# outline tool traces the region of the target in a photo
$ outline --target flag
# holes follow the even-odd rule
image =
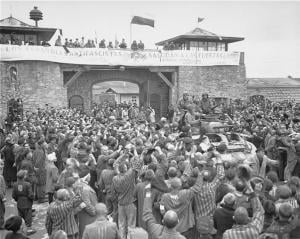
[[[202,22],[204,19],[205,18],[202,18],[198,17],[198,23]]]
[[[134,16],[131,21],[131,24],[146,25],[153,27],[154,27],[154,20],[152,19],[145,18],[137,16]]]

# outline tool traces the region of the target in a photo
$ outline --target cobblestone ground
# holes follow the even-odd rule
[[[46,213],[48,206],[48,202],[40,204],[34,203],[33,207],[36,211],[35,212],[35,217],[33,217],[33,221],[32,228],[36,230],[38,231],[34,234],[29,236],[30,239],[48,239],[48,237],[45,228],[45,221]],[[7,192],[6,197],[7,200],[5,204],[6,210],[5,218],[7,218],[12,215],[17,215],[17,213],[16,202],[11,198],[11,194],[12,190],[10,188]],[[7,231],[0,231],[0,239],[4,239],[5,235],[6,235]]]

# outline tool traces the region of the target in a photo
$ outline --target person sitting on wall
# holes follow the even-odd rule
[[[110,41],[107,47],[109,49],[113,49],[114,48],[112,42]]]
[[[120,43],[119,48],[124,49],[128,48],[127,47],[127,45],[124,38],[123,37],[121,44]]]
[[[99,44],[99,48],[106,48],[105,39],[102,39]]]
[[[144,50],[144,44],[140,39],[140,42],[138,44],[138,49],[140,50]]]
[[[69,41],[69,47],[73,47],[72,48],[74,47],[74,44],[71,38]]]
[[[138,46],[136,40],[134,40],[131,45],[131,50],[136,51],[138,50]]]
[[[82,49],[85,45],[85,41],[84,37],[81,38],[80,46]]]
[[[65,38],[65,42],[64,45],[65,47],[69,47],[69,42],[67,38]]]
[[[80,47],[80,43],[78,38],[77,37],[74,43],[74,47],[76,48],[79,48]]]
[[[55,46],[62,46],[61,35],[60,37],[60,34],[55,42]]]

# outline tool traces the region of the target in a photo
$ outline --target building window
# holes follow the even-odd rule
[[[225,45],[225,43],[217,43],[217,51],[225,51],[226,50]]]
[[[196,41],[191,41],[190,44],[190,50],[196,50],[203,51],[207,51],[208,43],[206,42],[198,41],[200,42]]]
[[[208,46],[207,50],[210,51],[216,51],[216,43],[214,42],[208,42]]]

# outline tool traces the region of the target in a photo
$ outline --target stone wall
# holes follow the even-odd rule
[[[138,84],[140,91],[140,105],[147,105],[148,97],[152,106],[157,109],[158,117],[166,116],[169,103],[176,104],[184,92],[188,92],[191,95],[201,96],[202,93],[207,93],[211,96],[216,97],[243,98],[247,97],[245,70],[245,65],[235,66],[227,66],[191,67],[179,66],[174,73],[165,75],[174,86],[172,91],[167,85],[155,72],[151,72],[147,69],[127,69],[124,71],[113,70],[97,71],[87,71],[82,73],[75,81],[70,83],[69,87],[64,87],[64,80],[69,80],[63,78],[62,70],[60,65],[56,63],[36,61],[20,61],[16,62],[0,62],[0,115],[6,115],[7,105],[7,101],[12,98],[23,98],[24,110],[34,110],[47,104],[57,107],[65,107],[69,106],[69,101],[71,97],[76,95],[81,96],[84,102],[84,111],[89,112],[91,108],[92,98],[92,88],[94,84],[106,81],[126,81]],[[18,85],[11,84],[10,67],[16,67],[18,74],[17,73]]]
[[[67,107],[67,91],[63,84],[63,80],[61,72],[60,65],[56,63],[36,61],[19,61],[17,62],[1,62],[0,77],[0,114],[6,115],[7,107],[7,101],[12,98],[21,98],[23,102],[24,111],[29,110],[35,110],[40,107],[45,107],[45,104],[57,107]],[[10,71],[10,67],[15,67],[17,70],[17,84],[12,83]]]
[[[247,89],[247,93],[248,97],[255,95],[262,95],[266,97],[268,99],[272,101],[281,101],[291,99],[296,99],[294,100],[298,103],[300,103],[300,87],[261,87],[259,88],[249,88]]]
[[[246,94],[247,90],[246,85],[246,71],[244,65],[237,66],[210,66],[206,67],[192,66],[193,67],[180,66],[178,72],[178,94],[180,99],[183,93],[187,92],[191,95],[200,96],[204,93],[208,93],[211,97],[224,97],[236,99],[237,98],[246,98]]]

